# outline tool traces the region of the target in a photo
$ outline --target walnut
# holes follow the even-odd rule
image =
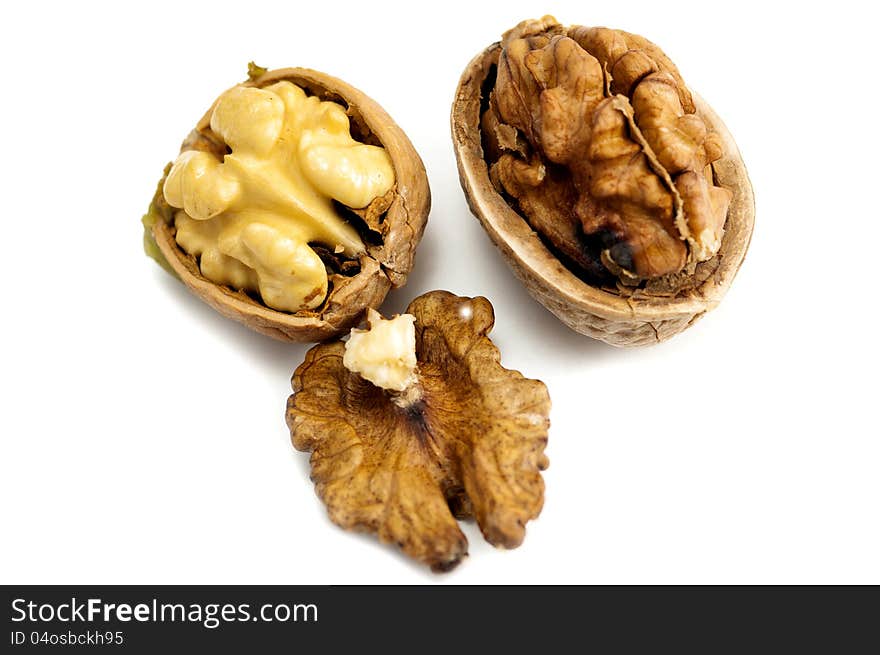
[[[436,290],[414,300],[402,316],[386,321],[372,313],[370,332],[358,332],[359,343],[336,341],[314,346],[294,374],[286,416],[295,448],[311,452],[312,478],[332,520],[343,528],[376,533],[383,542],[395,544],[410,556],[438,571],[449,571],[467,555],[467,541],[455,518],[475,518],[485,538],[494,545],[512,549],[523,541],[526,522],[538,516],[543,504],[543,482],[540,472],[549,465],[544,452],[549,424],[550,398],[543,383],[500,366],[500,353],[487,336],[494,323],[493,307],[484,297],[467,298]],[[376,385],[353,370],[366,372]],[[414,345],[416,359],[408,357]]]
[[[744,258],[755,216],[750,183],[733,139],[713,111],[687,88],[677,68],[656,45],[637,35],[607,28],[565,27],[549,16],[520,23],[472,61],[461,78],[452,113],[453,137],[462,185],[472,210],[533,295],[573,329],[616,345],[650,344],[682,331],[719,302]]]
[[[177,161],[167,167],[144,221],[146,252],[182,280],[195,294],[223,314],[269,336],[288,341],[317,341],[341,334],[362,317],[366,309],[379,306],[390,288],[405,285],[430,208],[430,193],[423,164],[405,134],[375,102],[350,85],[317,71],[295,68],[270,71],[251,65],[248,80],[221,94],[182,145]]]

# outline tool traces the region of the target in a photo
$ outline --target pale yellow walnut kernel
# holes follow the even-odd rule
[[[415,382],[417,365],[414,321],[415,317],[409,313],[385,320],[376,310],[368,309],[368,330],[352,329],[350,339],[346,342],[343,365],[348,369],[381,388],[399,392],[404,391]]]
[[[234,87],[219,97],[210,119],[211,128],[233,150],[221,161],[207,152],[186,151],[180,155],[172,167],[162,189],[167,203],[180,210],[175,215],[176,241],[185,251],[199,258],[200,273],[215,283],[259,293],[264,303],[275,309],[292,312],[319,307],[327,293],[328,279],[324,264],[308,243],[322,243],[332,250],[355,258],[366,250],[356,230],[338,215],[332,200],[357,209],[388,192],[396,181],[390,158],[383,148],[359,143],[351,137],[348,116],[340,105],[311,97],[291,82],[283,81],[264,88]]]

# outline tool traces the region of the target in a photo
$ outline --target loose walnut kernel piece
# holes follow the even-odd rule
[[[439,571],[451,570],[467,553],[467,541],[455,518],[475,518],[485,538],[494,545],[513,549],[523,541],[526,522],[538,516],[543,503],[543,482],[540,472],[549,465],[544,452],[549,424],[550,398],[543,383],[502,367],[498,350],[486,336],[494,324],[493,306],[484,298],[467,298],[436,290],[413,300],[404,315],[389,322],[370,321],[373,329],[393,331],[392,340],[414,318],[417,371],[401,391],[379,387],[345,366],[346,346],[341,340],[313,347],[294,374],[286,416],[295,448],[311,452],[312,478],[332,520],[343,528],[376,533],[382,542],[397,544],[406,554]],[[394,347],[377,359],[396,360],[404,349]]]
[[[368,315],[369,330],[352,329],[350,339],[346,342],[343,363],[348,370],[358,374],[380,388],[401,392],[414,384],[416,380],[416,357],[414,316],[406,314],[386,320],[375,310],[370,307]]]

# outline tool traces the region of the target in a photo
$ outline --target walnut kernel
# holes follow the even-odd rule
[[[494,545],[513,549],[523,541],[526,522],[538,516],[543,504],[543,482],[540,472],[549,465],[544,452],[549,424],[550,398],[543,383],[502,367],[498,350],[486,336],[494,324],[493,306],[484,298],[464,298],[439,290],[416,298],[406,310],[415,321],[416,376],[401,391],[379,387],[345,367],[346,345],[340,340],[313,347],[294,374],[286,416],[294,447],[311,453],[312,478],[332,520],[343,528],[371,532],[437,571],[450,570],[467,555],[467,541],[455,519],[474,517],[485,538]],[[393,359],[400,353],[395,349],[387,354]]]
[[[404,133],[378,104],[355,88],[329,75],[302,68],[267,70],[250,65],[248,80],[221,94],[184,142],[176,164],[167,168],[143,222],[145,252],[182,280],[196,295],[223,314],[269,336],[288,341],[316,341],[339,335],[360,320],[367,308],[378,308],[390,288],[405,285],[430,208],[430,192],[423,164]]]

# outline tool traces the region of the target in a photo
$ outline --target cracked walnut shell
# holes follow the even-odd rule
[[[474,517],[488,542],[508,549],[518,546],[524,538],[526,522],[536,517],[542,508],[544,486],[540,472],[549,465],[544,452],[549,424],[550,399],[545,385],[501,366],[499,351],[487,336],[494,323],[493,308],[487,299],[459,297],[444,291],[433,291],[414,300],[406,311],[415,318],[416,376],[411,387],[401,392],[389,391],[374,385],[344,366],[345,342],[337,341],[313,346],[293,376],[286,417],[295,448],[311,453],[312,480],[333,521],[345,529],[376,533],[382,542],[398,545],[406,554],[441,572],[453,569],[467,553],[467,541],[455,518]]]
[[[222,314],[264,334],[285,341],[320,341],[340,334],[361,320],[366,309],[378,307],[390,289],[405,285],[430,210],[430,190],[422,161],[403,131],[373,99],[337,78],[305,68],[288,68],[269,71],[250,64],[249,79],[219,96],[183,143],[177,164],[167,167],[145,218],[145,251],[183,282],[192,292]],[[254,179],[236,177],[253,165],[262,186],[221,228],[210,225],[229,198]],[[265,203],[285,202],[306,222],[297,226]],[[296,169],[268,170],[267,152]],[[292,196],[287,180],[297,181],[304,196]],[[294,144],[291,155],[276,151]],[[301,136],[291,130],[310,128]],[[328,172],[330,157],[337,166]],[[257,265],[271,261],[273,269]]]
[[[470,62],[460,80],[452,111],[452,130],[461,183],[470,207],[513,270],[534,297],[572,329],[616,346],[654,344],[682,331],[719,303],[744,259],[754,224],[754,200],[746,170],[732,137],[712,109],[688,89],[675,66],[658,47],[640,36],[606,28],[564,27],[550,16],[520,23]]]

